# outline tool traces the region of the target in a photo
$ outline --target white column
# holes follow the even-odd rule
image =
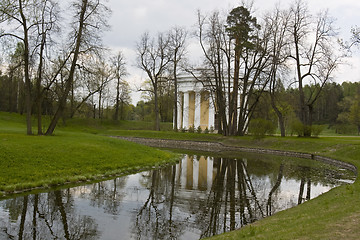
[[[200,92],[196,92],[195,95],[195,111],[194,122],[194,126],[195,132],[200,125],[201,115],[201,96]]]
[[[183,127],[184,129],[188,129],[189,127],[189,92],[184,92],[184,101],[183,105],[184,103],[183,110]]]
[[[215,128],[215,108],[213,100],[213,98],[210,94],[209,96],[209,117],[208,130],[209,128],[209,131],[212,126],[214,130]]]
[[[182,93],[180,92],[178,92],[177,101],[177,126],[179,130],[182,127],[181,124],[183,116],[182,107],[183,104],[182,99]]]
[[[238,105],[237,112],[237,118],[238,116],[237,123],[238,123],[240,111],[240,108],[241,96],[239,91],[238,96],[238,100],[237,107]]]
[[[193,164],[193,188],[194,190],[198,189],[198,185],[199,173],[199,162],[196,155],[195,157],[194,155]]]
[[[207,160],[207,186],[208,190],[211,190],[213,181],[213,158],[208,157]]]
[[[180,182],[180,186],[184,188],[186,187],[187,177],[187,161],[188,155],[185,155],[183,159],[181,161],[181,173]]]
[[[225,104],[226,114],[225,112],[226,116],[225,115],[226,119],[227,123],[229,120],[229,100],[228,102],[229,98],[229,93],[226,93],[225,96],[226,97],[225,100],[226,106]]]

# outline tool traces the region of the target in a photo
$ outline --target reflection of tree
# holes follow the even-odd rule
[[[311,187],[311,183],[310,168],[308,167],[299,167],[300,169],[300,173],[302,173],[300,187],[298,200],[298,204],[301,204],[306,198],[306,200],[310,200]],[[306,197],[304,200],[303,196],[305,184],[306,181],[307,183],[307,190]]]
[[[91,206],[95,206],[104,208],[105,212],[113,215],[117,215],[120,211],[120,207],[123,197],[124,199],[125,194],[122,190],[125,186],[127,181],[127,177],[120,177],[122,178],[117,178],[113,180],[95,183],[91,186],[91,190],[89,195],[85,194],[82,195],[83,198],[90,198],[91,202]]]
[[[5,206],[18,206],[22,205],[21,212],[15,222],[11,224],[0,226],[7,235],[9,239],[15,239],[14,235],[17,235],[19,240],[26,239],[64,239],[68,240],[93,239],[97,239],[97,226],[94,221],[94,220],[89,217],[77,214],[70,191],[62,191],[58,190],[53,192],[25,196],[13,199],[5,200]],[[12,211],[18,212],[18,210],[13,208],[9,208],[9,212],[11,216]]]
[[[284,164],[281,164],[280,167],[277,179],[275,184],[271,190],[270,190],[268,198],[267,207],[267,216],[271,216],[273,214],[272,209],[272,196],[274,193],[279,187],[281,183],[282,177],[283,179],[283,174]]]
[[[20,224],[19,228],[19,232],[18,237],[19,235],[19,240],[22,239],[23,239],[24,228],[26,217],[28,202],[28,196],[25,196],[23,202],[23,208],[21,216]]]
[[[263,212],[262,207],[256,195],[256,192],[253,186],[252,180],[247,170],[247,167],[243,160],[214,158],[214,167],[217,168],[217,173],[213,181],[212,188],[205,206],[200,208],[201,212],[197,220],[202,232],[201,237],[207,237],[240,227],[252,222],[259,218],[263,217]]]
[[[135,225],[133,231],[137,239],[177,239],[185,227],[186,221],[177,217],[174,213],[174,203],[176,199],[176,189],[175,182],[176,166],[172,166],[167,168],[159,170],[154,170],[143,175],[142,182],[148,189],[148,196],[143,204],[139,209],[135,211],[136,213]]]

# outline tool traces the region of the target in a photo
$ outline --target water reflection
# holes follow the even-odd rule
[[[186,155],[178,164],[116,179],[72,188],[8,199],[0,202],[0,239],[148,239],[197,239],[210,236],[238,228],[281,210],[300,204],[342,183],[343,180],[352,181],[354,177],[346,171],[308,160],[297,160],[280,157],[274,157],[270,160],[260,156],[240,159],[190,155]]]

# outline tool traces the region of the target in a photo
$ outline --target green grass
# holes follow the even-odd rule
[[[175,160],[176,154],[147,147],[121,140],[99,135],[80,132],[75,126],[73,132],[68,129],[61,128],[57,131],[55,136],[29,136],[25,135],[24,117],[14,114],[0,113],[0,192],[6,193],[39,187],[48,187],[69,182],[75,182],[95,179],[124,174]]]

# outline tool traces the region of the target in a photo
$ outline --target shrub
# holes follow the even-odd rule
[[[211,126],[209,131],[211,132],[209,133],[214,133],[215,130],[213,126]]]
[[[251,120],[249,127],[249,132],[256,138],[261,138],[265,137],[266,134],[272,134],[274,133],[276,128],[273,123],[269,120],[258,118],[259,119],[255,119]]]
[[[204,131],[204,134],[209,134],[209,130],[207,126]]]
[[[293,120],[290,124],[290,132],[292,136],[294,133],[298,135],[296,136],[303,136],[304,134],[304,125],[297,119]]]
[[[198,131],[196,132],[200,134],[201,132],[202,134],[202,129],[199,125],[196,131]]]
[[[324,126],[322,125],[312,125],[311,130],[312,136],[318,137],[324,129]]]
[[[357,127],[355,125],[349,124],[337,124],[335,127],[335,132],[338,134],[357,134]]]
[[[194,133],[194,127],[192,126],[190,126],[188,130],[189,133]]]

